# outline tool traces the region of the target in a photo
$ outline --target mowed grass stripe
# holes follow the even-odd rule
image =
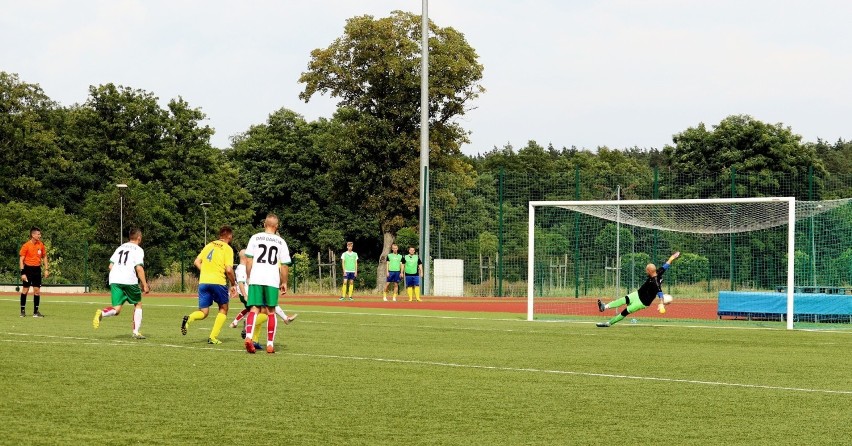
[[[852,390],[840,390],[786,387],[768,385],[681,379],[673,378],[624,375],[624,374],[599,373],[565,370],[552,370],[533,368],[521,368],[472,364],[450,363],[419,360],[324,354],[298,353],[286,353],[293,356],[351,361],[373,361],[383,363],[390,363],[436,367],[462,368],[494,371],[560,375],[566,375],[598,378],[623,379],[669,383],[726,387],[733,387],[779,391],[803,392],[852,395]],[[119,340],[105,341],[94,338],[89,338],[43,335],[33,335],[25,333],[13,333],[7,332],[2,335],[54,339],[58,341],[34,341],[27,339],[4,339],[0,341],[7,342],[51,344],[63,344],[68,345],[73,343],[68,341],[88,341],[75,344],[101,346],[105,345],[172,348],[227,353],[246,353],[243,349],[190,346],[141,341],[127,341]]]

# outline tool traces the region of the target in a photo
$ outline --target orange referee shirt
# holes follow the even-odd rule
[[[41,266],[41,261],[46,255],[46,249],[44,244],[40,241],[29,240],[22,245],[19,255],[24,257],[24,266]]]

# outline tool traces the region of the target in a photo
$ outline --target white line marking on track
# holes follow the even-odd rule
[[[449,320],[492,321],[543,324],[566,324],[589,325],[596,323],[595,321],[560,320],[537,320],[530,322],[521,316],[517,318],[492,318],[447,316],[428,314],[383,313],[336,311],[309,310],[304,307],[314,308],[317,306],[307,305],[293,305],[286,308],[290,312],[294,307],[299,308],[298,312],[306,314],[320,314],[341,315],[428,319]],[[650,327],[672,329],[684,328],[689,329],[747,330],[787,331],[786,327],[746,327],[691,324],[687,325],[677,324],[659,324],[643,323],[638,325],[622,324],[618,329],[638,329]],[[814,333],[837,333],[852,335],[852,330],[824,328],[814,329],[797,328],[796,331]],[[190,308],[197,309],[197,305],[156,304],[144,301],[144,307],[181,308]],[[99,305],[108,304],[108,295],[106,300],[96,302],[86,301],[60,301],[50,300],[49,303]],[[4,299],[0,298],[0,302],[18,302],[18,299]]]
[[[750,389],[828,394],[839,395],[852,395],[852,390],[842,390],[820,389],[737,383],[670,378],[560,370],[495,366],[415,360],[307,353],[284,353],[284,355],[311,358],[356,361],[368,361],[385,363],[482,370],[505,372],[520,372],[540,374],[587,377],[594,378],[623,379],[720,387],[730,387]],[[3,332],[0,335],[57,339],[57,341],[34,341],[30,339],[0,339],[3,342],[53,344],[70,344],[62,341],[83,341],[79,345],[160,347],[228,353],[244,352],[244,349],[238,349],[188,346],[171,344],[162,344],[145,340],[105,340],[90,338]]]

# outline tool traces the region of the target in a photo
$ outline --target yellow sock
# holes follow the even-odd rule
[[[418,285],[417,287],[413,287],[414,289],[415,296],[417,301],[421,301],[420,294],[420,288]]]
[[[199,310],[196,310],[189,315],[186,326],[188,327],[191,323],[197,320],[201,320],[205,318],[206,317],[204,313]]]
[[[352,298],[354,287],[354,281],[349,284],[348,293],[348,297]]]
[[[408,300],[411,301],[412,301],[413,295],[413,287],[407,287]]]
[[[210,336],[211,339],[217,339],[227,319],[227,315],[223,313],[218,313],[215,320]]]
[[[383,298],[386,299],[387,297],[387,291],[384,291],[383,294]]]
[[[260,333],[262,330],[259,328],[264,324],[265,324],[268,319],[268,315],[263,313],[257,313],[255,320],[255,325],[253,330],[253,334],[252,338],[253,342],[258,342]]]
[[[344,284],[342,285],[341,292],[341,297],[345,297],[346,296],[347,284],[344,280]]]

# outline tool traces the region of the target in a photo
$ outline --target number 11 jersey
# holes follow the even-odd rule
[[[109,285],[113,284],[134,285],[138,284],[138,280],[135,268],[138,265],[144,265],[144,251],[138,244],[127,242],[118,247],[110,258],[110,263],[112,267],[109,274]]]
[[[282,238],[275,234],[263,232],[253,235],[250,239],[246,248],[245,255],[253,260],[252,266],[248,280],[249,285],[260,285],[280,288],[280,265],[289,265],[291,261],[287,244]]]

